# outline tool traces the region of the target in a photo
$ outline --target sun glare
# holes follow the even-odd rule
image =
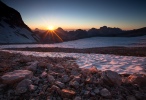
[[[54,30],[54,26],[48,26],[48,30]]]

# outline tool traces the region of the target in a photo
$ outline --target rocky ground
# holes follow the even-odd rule
[[[7,50],[15,50],[26,51],[30,51],[45,52],[59,52],[74,53],[89,53],[104,54],[112,54],[116,55],[131,56],[146,57],[146,53],[145,50],[146,52],[146,47],[104,47],[88,48],[84,49],[68,48],[63,48],[55,47],[51,47],[43,48],[40,47],[36,48],[11,48]]]
[[[129,74],[120,75],[117,73],[109,70],[105,71],[101,71],[93,67],[89,69],[83,69],[79,68],[77,64],[75,63],[73,58],[58,58],[40,57],[26,56],[18,54],[12,54],[5,52],[0,51],[0,100],[145,100],[146,96],[146,75],[141,75],[137,74],[127,75]]]

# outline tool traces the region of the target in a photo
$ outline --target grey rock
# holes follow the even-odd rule
[[[47,77],[48,81],[52,84],[55,82],[55,78],[53,76],[48,74]]]
[[[120,86],[122,82],[122,80],[120,76],[117,72],[114,72],[110,70],[107,70],[102,72],[100,82],[101,80],[102,84],[105,84],[111,86],[117,85],[115,86]]]
[[[31,86],[32,82],[32,81],[28,79],[25,79],[21,81],[21,83],[20,81],[16,87],[16,91],[18,94],[21,93],[19,94],[24,93],[28,90],[30,84]]]
[[[34,61],[36,62],[32,62],[31,65],[25,67],[26,70],[31,70],[29,71],[35,72],[37,69],[38,61]]]
[[[64,88],[65,86],[65,84],[59,81],[56,81],[55,84],[61,88]]]
[[[62,82],[66,82],[70,81],[70,77],[67,76],[69,75],[63,75],[62,78]]]
[[[80,87],[79,86],[80,84],[76,81],[70,81],[69,84],[70,86],[76,89]]]
[[[99,92],[100,92],[98,88],[96,88],[92,91],[94,91],[94,93],[99,94]]]
[[[81,100],[81,97],[79,96],[77,96],[73,99],[76,100]]]
[[[106,98],[107,98],[111,97],[111,93],[109,92],[110,91],[105,88],[104,88],[100,91],[100,95]]]

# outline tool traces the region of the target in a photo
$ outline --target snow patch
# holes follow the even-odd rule
[[[76,53],[66,53],[50,52],[38,52],[22,51],[5,50],[2,50],[12,53],[19,53],[25,55],[30,55],[44,57],[72,57],[77,59],[76,62],[80,67],[81,68],[89,68],[93,66],[97,67],[100,70],[110,70],[115,71],[121,74],[131,74],[133,73],[146,74],[145,69],[146,71],[146,57],[141,57],[125,56],[120,56],[104,54],[92,54]]]

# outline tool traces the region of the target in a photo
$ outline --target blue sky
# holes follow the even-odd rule
[[[36,28],[45,29],[49,26],[52,25],[57,28],[57,27],[61,27],[64,29],[80,29],[78,28],[84,29],[88,29],[93,27],[98,28],[104,25],[111,27],[118,27],[125,30],[133,29],[137,28],[146,27],[146,1],[144,0],[3,0],[1,1],[20,12],[24,21],[29,27],[33,29]]]

